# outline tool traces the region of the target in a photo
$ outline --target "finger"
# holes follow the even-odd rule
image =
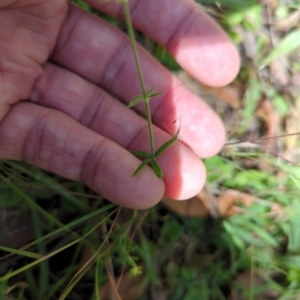
[[[208,85],[215,86],[220,86],[225,85],[234,79],[239,69],[239,58],[236,50],[232,43],[222,29],[209,17],[201,10],[199,5],[192,0],[131,0],[129,3],[134,26],[139,30],[149,36],[167,49],[174,57],[180,65],[200,81]],[[85,1],[98,9],[112,16],[124,19],[124,15],[121,1],[91,0]]]
[[[59,37],[57,47],[53,55],[54,62],[63,66],[96,84],[100,85],[125,102],[129,100],[140,93],[140,89],[131,48],[127,37],[116,29],[102,21],[82,12],[77,8],[71,6],[69,17],[63,28]],[[161,91],[163,95],[152,100],[151,107],[154,123],[174,135],[178,129],[178,123],[173,123],[180,119],[181,129],[181,140],[193,150],[199,157],[207,157],[213,155],[219,151],[223,144],[225,135],[222,123],[212,110],[207,105],[191,92],[176,78],[156,61],[145,51],[145,50],[138,48],[147,89],[156,86],[156,90]],[[143,105],[135,107],[140,113],[144,113]]]
[[[41,65],[45,63],[52,52],[60,29],[67,14],[68,8],[67,1],[55,0],[50,1],[38,0],[12,0],[0,0],[0,84],[0,122],[9,110],[11,105],[23,99],[28,99],[31,89],[34,83],[41,74],[42,70]]]
[[[110,95],[95,85],[70,72],[51,64],[44,65],[44,76],[39,79],[35,85],[31,94],[31,100],[40,105],[60,110],[85,126],[116,143],[129,151],[139,150],[149,152],[150,147],[149,142],[149,136],[147,122],[142,118],[111,97]],[[198,193],[203,186],[205,181],[205,170],[202,163],[195,154],[181,143],[177,142],[157,159],[164,172],[165,192],[170,198],[179,199],[186,199],[191,197]],[[156,127],[154,129],[154,137],[156,149],[172,137]]]
[[[147,167],[137,176],[132,179],[131,175],[141,162],[121,147],[79,124],[63,113],[28,103],[19,103],[12,108],[0,125],[0,159],[7,159],[22,160],[72,180],[81,180],[94,190],[110,200],[122,206],[138,209],[148,208],[156,204],[162,197],[164,193],[164,183],[156,177],[151,169]]]
[[[46,0],[25,0],[27,1],[21,0],[1,0],[0,7],[1,8],[16,8],[29,6],[42,4]]]

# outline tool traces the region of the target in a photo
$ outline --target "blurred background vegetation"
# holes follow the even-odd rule
[[[226,144],[220,154],[205,161],[208,172],[208,180],[204,190],[194,198],[184,202],[175,202],[164,198],[161,204],[147,211],[135,211],[117,207],[94,193],[79,182],[71,182],[22,163],[0,161],[0,299],[64,299],[183,300],[300,299],[300,204],[299,200],[300,176],[299,161],[300,97],[300,11],[299,0],[200,0],[199,5],[223,27],[238,47],[242,62],[241,72],[236,80],[227,87],[214,89],[202,85],[196,82],[177,65],[167,52],[148,38],[139,33],[138,40],[159,60],[199,95],[205,98],[224,120],[227,132]],[[124,29],[122,22],[100,15],[82,1],[73,1],[84,9],[103,18]]]

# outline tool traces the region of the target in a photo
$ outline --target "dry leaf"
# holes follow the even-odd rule
[[[299,99],[295,99],[296,107],[294,107],[291,111],[289,118],[286,119],[286,125],[285,123],[286,128],[285,128],[287,133],[299,133],[299,135],[294,135],[288,136],[284,139],[285,145],[285,150],[283,154],[284,157],[289,160],[293,162],[298,164],[299,160],[299,147],[298,147],[300,132],[300,125],[298,119],[299,121],[300,115],[300,97]]]
[[[236,80],[230,84],[224,87],[218,87],[220,88],[206,86],[196,81],[190,76],[186,72],[182,71],[177,74],[177,77],[194,92],[209,103],[212,103],[218,100],[226,104],[227,104],[233,108],[238,109],[241,107],[241,102],[244,91],[241,84]]]
[[[265,284],[265,282],[261,276],[256,272],[251,273],[251,271],[246,271],[244,272],[239,274],[236,278],[234,284],[231,288],[231,295],[230,299],[235,300],[248,300],[249,296],[246,296],[244,292],[248,290],[248,295],[251,289],[257,289]],[[252,299],[261,300],[270,300],[277,299],[279,296],[278,292],[269,290],[267,291],[263,291],[255,294],[255,298]]]
[[[289,79],[288,60],[283,56],[280,57],[271,61],[270,64],[270,69],[273,81],[274,81],[281,86],[285,86],[289,83]]]
[[[295,10],[295,11],[291,13],[286,17],[277,21],[275,24],[275,29],[279,31],[288,31],[290,30],[294,27],[299,26],[300,16],[300,10]]]
[[[266,139],[267,138],[275,137],[278,134],[279,122],[280,119],[270,100],[269,99],[265,99],[261,104],[257,111],[256,110],[256,115],[263,119],[265,122],[267,127],[267,131],[265,135]],[[268,143],[273,142],[273,140],[271,139],[266,142]]]
[[[206,190],[201,192],[193,198],[183,201],[178,201],[165,197],[161,201],[170,209],[178,214],[185,216],[192,217],[205,217],[209,216],[216,217],[228,217],[232,215],[241,211],[239,207],[235,204],[240,203],[246,206],[250,206],[254,201],[254,197],[248,194],[244,193],[234,190],[227,190],[221,193],[216,197]]]
[[[163,198],[162,201],[168,208],[180,215],[191,217],[206,217],[210,215],[209,210],[207,206],[206,207],[207,202],[205,199],[205,195],[202,191],[194,197],[187,200],[181,201],[174,200],[166,197]]]
[[[144,276],[143,274],[135,275],[137,276],[132,275],[128,272],[122,276],[122,277],[117,290],[122,300],[136,300],[140,299],[141,295],[142,295],[146,287],[142,284]],[[103,300],[111,300],[112,291],[111,290],[110,284],[111,283],[107,282],[102,286],[100,288],[100,299]],[[116,277],[114,281],[118,284],[120,277]]]
[[[203,85],[201,85],[204,90],[210,94],[216,97],[220,100],[232,107],[232,108],[237,109],[241,108],[241,103],[243,91],[241,87],[238,83],[237,80],[229,85],[224,87],[214,88],[216,87],[210,87]]]
[[[277,0],[260,0],[260,4],[264,6],[268,6],[274,8],[277,6]]]
[[[254,59],[257,54],[257,36],[254,32],[248,31],[244,31],[242,37],[243,35],[243,43],[245,54],[246,57],[250,59]]]
[[[296,97],[299,95],[300,95],[300,73],[299,71],[292,74],[291,78],[290,82],[291,81],[289,86],[287,86],[287,88],[290,94]],[[295,102],[297,102],[297,99],[295,99]]]
[[[240,208],[237,204],[243,204],[244,206],[248,206],[252,205],[254,201],[254,197],[252,195],[235,190],[226,190],[219,195],[218,200],[218,211],[220,216],[224,217],[228,217],[237,213],[238,213],[242,212]]]

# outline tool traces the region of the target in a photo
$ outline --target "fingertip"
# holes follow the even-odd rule
[[[161,101],[160,109],[156,109],[155,122],[158,124],[163,122],[168,125],[168,128],[171,128],[174,135],[178,129],[178,125],[173,121],[179,119],[180,121],[180,125],[179,140],[191,150],[200,158],[206,158],[214,155],[222,149],[225,139],[225,129],[223,123],[220,118],[205,101],[200,98],[195,94],[180,84],[178,84],[172,95],[170,93],[168,98],[166,97],[162,103]]]
[[[239,56],[235,47],[228,41],[221,41],[217,43],[206,46],[202,45],[199,50],[196,45],[189,47],[185,47],[179,50],[175,55],[178,62],[196,79],[206,85],[214,87],[220,87],[229,84],[238,74],[240,67],[240,63]]]
[[[235,46],[226,34],[218,24],[198,8],[194,12],[194,16],[189,18],[191,19],[190,23],[185,25],[174,37],[169,46],[169,50],[180,65],[199,81],[209,86],[219,87],[230,83],[238,74],[240,67],[240,60],[238,52]]]
[[[122,200],[127,203],[127,207],[134,209],[141,210],[150,208],[158,204],[163,197],[165,193],[165,185],[164,181],[158,178],[150,167],[147,167],[141,171],[137,176],[131,178],[131,193],[127,195],[127,199]]]
[[[166,151],[166,154],[163,154],[162,161],[162,166],[169,171],[164,175],[165,189],[165,196],[174,199],[179,200],[183,200],[188,199],[196,195],[203,187],[205,183],[206,179],[206,171],[203,162],[189,149],[178,141],[171,150]]]
[[[165,186],[164,181],[156,177],[152,169],[148,166],[144,167],[137,175],[133,176],[133,174],[142,162],[139,159],[128,153],[124,153],[124,149],[117,148],[113,147],[112,143],[108,142],[110,146],[108,150],[109,154],[105,156],[105,160],[102,161],[93,173],[95,177],[91,178],[86,182],[97,192],[107,199],[121,206],[128,208],[140,210],[149,208],[155,206],[162,198],[165,192]],[[86,170],[86,177],[91,176],[91,170]],[[116,153],[113,153],[115,149]]]
[[[208,119],[206,125],[203,121],[202,125],[204,129],[202,132],[198,131],[199,132],[193,132],[194,138],[196,137],[196,141],[197,140],[202,142],[195,143],[195,141],[188,137],[186,139],[187,141],[191,141],[188,145],[199,157],[204,158],[208,158],[215,155],[220,152],[224,145],[226,136],[225,128],[223,123],[217,115],[211,115],[212,120]]]
[[[206,181],[206,171],[204,166],[200,159],[196,161],[192,160],[186,163],[184,167],[181,171],[181,188],[176,189],[170,184],[166,184],[166,190],[165,195],[170,198],[178,200],[185,200],[190,198],[194,196],[201,191]]]

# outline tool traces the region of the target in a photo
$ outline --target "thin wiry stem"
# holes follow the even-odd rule
[[[153,128],[149,103],[149,98],[147,94],[143,77],[137,49],[134,32],[131,20],[129,7],[128,2],[128,0],[122,0],[126,23],[128,30],[128,34],[129,36],[132,49],[137,70],[140,84],[142,91],[143,97],[143,101],[145,105],[146,117],[148,124],[150,142],[151,158],[153,162],[155,160],[154,153],[154,145]]]

